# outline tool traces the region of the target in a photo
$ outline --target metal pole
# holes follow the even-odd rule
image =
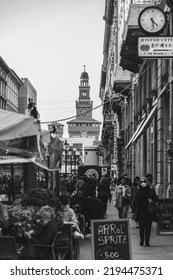
[[[173,104],[172,87],[172,81],[170,84],[170,140],[173,141],[173,112],[172,108]],[[173,74],[172,65],[173,59],[170,59],[170,74],[169,78],[171,79]],[[173,34],[173,30],[171,29],[173,29],[172,24],[173,24],[172,15],[170,18],[170,32],[171,36]]]
[[[70,160],[71,164],[71,175],[72,173],[73,158],[73,154],[74,153],[70,152],[70,155],[71,159],[70,157],[71,162]]]
[[[65,148],[65,174],[67,174],[67,150]]]
[[[74,158],[74,173],[76,176],[76,152],[75,151],[73,156]]]
[[[172,173],[173,167],[173,109],[172,111],[173,105],[173,98],[172,93],[173,95],[172,89],[173,91],[172,83],[171,81],[169,86],[170,88],[170,94],[169,92],[170,100],[170,107],[169,112],[170,110],[170,117],[169,115],[170,121],[170,137],[168,142],[167,143],[168,162],[168,187],[166,196],[169,198],[172,198],[173,196],[173,171]],[[169,71],[170,75],[169,76],[171,80],[173,74],[172,63],[173,60],[171,58],[169,61]],[[170,19],[170,37],[173,33],[173,14],[171,14]]]

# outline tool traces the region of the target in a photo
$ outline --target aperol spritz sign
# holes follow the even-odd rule
[[[173,58],[173,37],[169,36],[160,36],[158,37],[139,37],[138,40],[138,56],[142,58],[166,58]]]
[[[129,223],[128,219],[110,220],[103,219],[101,220],[93,220],[95,219],[91,220],[92,238],[92,259],[99,260],[127,260],[131,259],[131,246],[129,230]]]

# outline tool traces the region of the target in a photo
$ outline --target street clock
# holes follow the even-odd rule
[[[138,22],[139,26],[143,32],[149,35],[156,35],[160,33],[164,30],[166,23],[166,16],[164,12],[160,7],[156,6],[148,6],[141,11],[138,18]]]

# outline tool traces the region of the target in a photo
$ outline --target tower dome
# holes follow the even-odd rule
[[[85,71],[85,64],[84,66],[84,70],[81,74],[80,80],[81,79],[89,79],[88,73]]]

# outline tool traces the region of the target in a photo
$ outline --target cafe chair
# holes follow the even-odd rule
[[[73,243],[74,239],[72,225],[70,224],[64,224],[61,230],[61,234],[59,234],[57,240],[56,238],[55,247],[55,251],[56,259],[62,260],[65,259],[73,259],[75,258],[74,253]]]
[[[74,210],[79,223],[78,224],[79,227],[81,232],[84,236],[85,239],[85,229],[86,223],[84,214],[82,214],[82,210],[79,204],[75,204],[74,206]]]
[[[59,240],[59,236],[61,236],[61,231],[57,231],[57,232],[54,237],[52,243],[50,245],[36,244],[31,244],[28,249],[28,253],[29,251],[29,250],[33,248],[33,247],[39,249],[50,249],[48,250],[49,256],[49,258],[55,260],[56,260],[55,247],[55,243],[56,245],[57,240]]]
[[[16,244],[15,237],[13,236],[0,236],[0,260],[15,260],[17,259],[17,255]]]
[[[73,249],[73,253],[74,259],[78,259],[77,258],[80,253],[80,246],[79,239],[77,238],[73,238],[73,243],[72,241]]]
[[[81,218],[82,220],[80,228],[81,231],[84,236],[85,239],[86,233],[86,222],[85,217],[83,214]]]

